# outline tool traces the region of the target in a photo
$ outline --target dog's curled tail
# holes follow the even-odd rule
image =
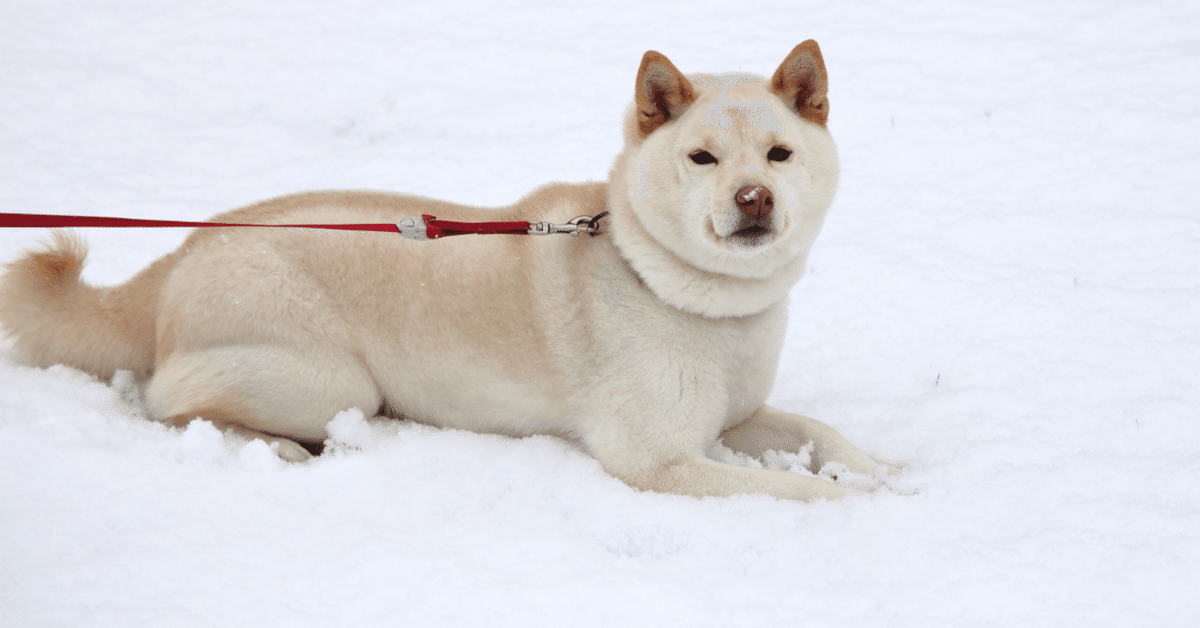
[[[79,279],[88,250],[81,237],[69,232],[54,229],[50,242],[40,249],[24,251],[17,259],[7,264],[0,279],[0,329],[5,337],[11,337],[16,351],[31,364],[44,367],[63,363],[109,380],[116,370],[132,370],[139,378],[147,375],[153,370],[155,346],[155,322],[159,287],[174,261],[173,254],[159,260],[122,285],[104,288],[90,286]]]

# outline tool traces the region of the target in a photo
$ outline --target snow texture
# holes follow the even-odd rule
[[[791,294],[792,320],[771,403],[823,419],[882,460],[905,466],[894,491],[807,506],[758,496],[703,500],[637,492],[608,476],[577,447],[551,437],[510,439],[339,414],[332,422],[330,452],[308,464],[284,464],[261,442],[232,441],[203,421],[177,430],[146,420],[130,377],[105,384],[70,368],[31,369],[0,345],[0,625],[7,626],[974,626],[1195,626],[1200,613],[1200,213],[1194,189],[1200,178],[1200,4],[1188,1],[868,2],[519,3],[515,2],[201,2],[10,0],[0,11],[0,210],[194,220],[277,194],[320,188],[381,188],[482,205],[506,205],[541,183],[607,178],[641,53],[659,49],[684,71],[772,71],[796,43],[819,40],[831,76],[832,128],[844,177],[807,275]],[[118,283],[183,241],[185,230],[90,230],[89,282]],[[46,234],[0,230],[0,262]],[[746,463],[794,467],[802,454]]]

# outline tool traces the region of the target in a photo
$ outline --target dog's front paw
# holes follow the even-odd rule
[[[872,485],[871,491],[879,493],[889,493],[908,496],[917,494],[921,491],[913,485],[911,477],[902,476],[903,469],[886,464],[879,464],[872,475],[868,476],[851,474],[849,478],[851,482],[860,482],[856,486],[867,483]]]
[[[872,492],[889,485],[889,478],[899,473],[899,469],[883,464],[877,465],[871,473],[860,473],[851,471],[847,465],[836,462],[828,462],[822,466],[817,475],[835,483],[840,486],[864,492]]]

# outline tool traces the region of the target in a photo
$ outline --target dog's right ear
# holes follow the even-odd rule
[[[655,51],[647,51],[643,56],[637,77],[635,96],[635,105],[637,109],[637,125],[639,138],[644,139],[652,132],[667,122],[680,116],[695,99],[693,87],[686,77],[663,55]]]

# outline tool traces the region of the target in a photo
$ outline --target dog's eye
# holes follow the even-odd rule
[[[793,152],[780,146],[775,146],[768,152],[767,156],[769,160],[779,162],[786,161],[791,155]]]
[[[709,152],[703,150],[699,150],[689,155],[690,159],[695,163],[699,165],[716,164],[718,159]]]

